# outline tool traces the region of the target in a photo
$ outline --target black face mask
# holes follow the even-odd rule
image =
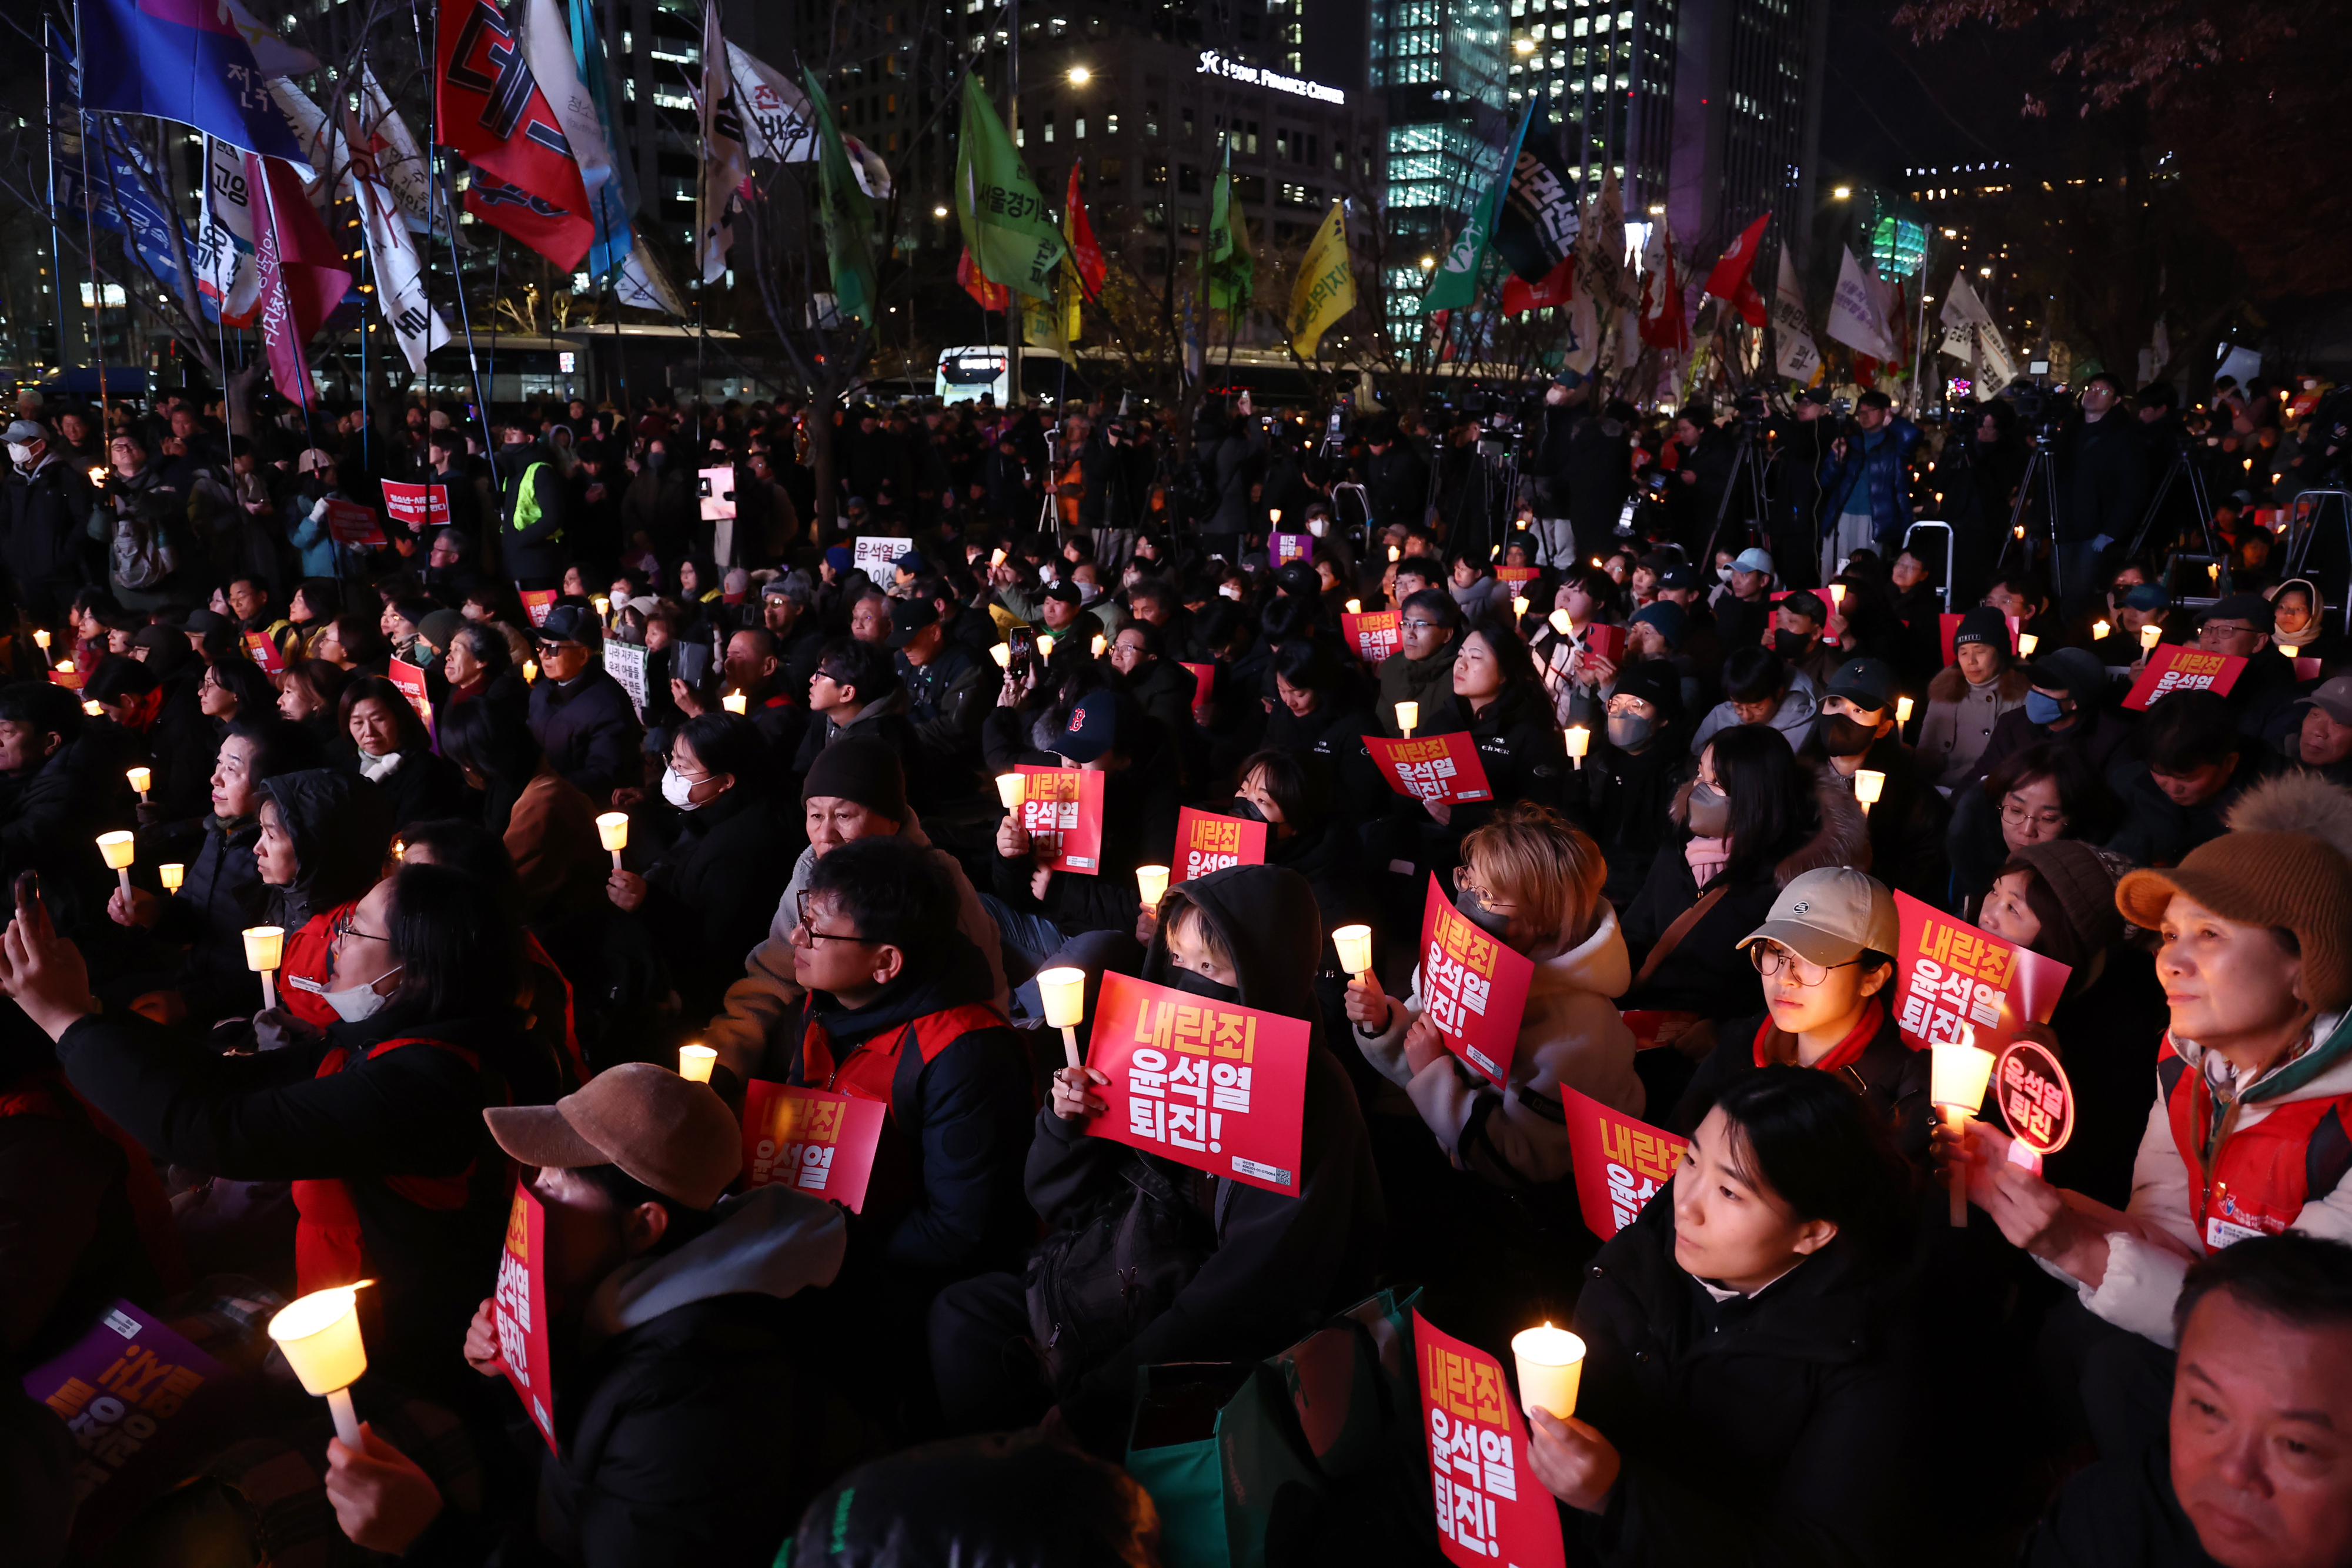
[[[1169,984],[1178,990],[1225,1004],[1238,1005],[1241,1000],[1239,987],[1218,984],[1193,971],[1171,967]]]
[[[1805,635],[1780,630],[1774,632],[1774,649],[1783,659],[1794,662],[1808,657],[1811,652],[1812,639]]]
[[[1224,808],[1223,814],[1245,821],[1263,822],[1268,821],[1256,805],[1247,798],[1236,796]]]
[[[1839,757],[1858,756],[1867,751],[1876,737],[1874,726],[1866,726],[1843,714],[1823,714],[1817,721],[1817,731],[1828,755]]]
[[[1456,910],[1489,934],[1500,938],[1506,936],[1510,918],[1486,908],[1474,894],[1465,890],[1457,889],[1454,900]]]

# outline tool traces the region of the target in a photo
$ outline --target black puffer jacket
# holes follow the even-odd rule
[[[1929,1099],[1931,1051],[1912,1049],[1900,1036],[1892,1012],[1881,1003],[1874,1034],[1857,1060],[1838,1074],[1884,1116],[1898,1149],[1923,1173],[1927,1171],[1934,1111]],[[1703,1061],[1666,1125],[1685,1136],[1704,1120],[1718,1097],[1737,1081],[1757,1071],[1756,1055],[1759,1031],[1768,1024],[1769,1014],[1760,1013],[1722,1024],[1715,1050]],[[1769,1058],[1778,1061],[1795,1061],[1793,1041],[1776,1029]],[[1881,997],[1892,995],[1891,982]]]
[[[614,789],[637,786],[643,774],[639,750],[643,733],[629,698],[619,684],[598,664],[566,685],[543,678],[530,688],[528,725],[556,770],[603,810]]]
[[[668,964],[688,1018],[700,1020],[720,1010],[727,988],[743,976],[744,957],[764,940],[805,838],[763,789],[740,781],[700,809],[681,814],[677,839],[646,872],[648,896],[635,915]]]
[[[255,855],[259,831],[257,817],[226,822],[207,817],[200,847],[187,865],[180,893],[166,898],[152,934],[160,942],[186,944],[187,952],[179,985],[192,1018],[206,1023],[225,1017],[249,1015],[262,1005],[258,977],[247,969],[241,931],[260,923],[265,894]]]

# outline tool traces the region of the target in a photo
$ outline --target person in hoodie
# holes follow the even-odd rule
[[[280,775],[261,782],[255,854],[265,888],[261,921],[285,931],[278,984],[278,1011],[314,1030],[323,1030],[341,1016],[325,998],[331,983],[335,927],[386,873],[395,824],[391,801],[373,783],[337,770],[313,768]]]
[[[1783,734],[1792,748],[1803,745],[1816,715],[1819,690],[1801,671],[1793,670],[1774,651],[1761,646],[1734,645],[1724,660],[1721,672],[1724,698],[1700,718],[1689,747],[1695,755],[1721,731],[1742,726],[1767,726]]]
[[[530,1440],[539,1454],[535,1493],[507,1555],[582,1568],[632,1568],[656,1562],[765,1568],[827,1474],[811,1435],[819,1428],[810,1295],[836,1278],[847,1245],[845,1218],[838,1208],[781,1184],[725,1196],[740,1169],[740,1138],[727,1107],[709,1087],[647,1063],[622,1063],[550,1106],[487,1106],[482,1114],[501,1152],[527,1168],[546,1214],[545,1279],[555,1385],[552,1446]],[[364,1423],[359,1449],[331,1440],[326,1490],[343,1533],[360,1547],[420,1561],[479,1560],[487,1544],[415,1461]],[[463,1340],[465,1362],[485,1379],[505,1379],[492,1300],[483,1299]]]
[[[220,742],[220,731],[203,712],[200,685],[205,668],[187,651],[185,639],[167,628],[152,627],[139,635],[158,634],[144,659],[110,658],[101,663],[83,689],[84,699],[97,702],[129,737],[134,737],[153,774],[149,797],[138,811],[142,828],[151,828],[150,847],[156,849],[185,833],[189,825],[204,814],[205,787]]]
[[[17,601],[34,625],[59,627],[76,596],[85,585],[82,549],[94,498],[85,475],[72,464],[47,427],[32,420],[16,420],[4,433],[12,467],[0,497],[0,517],[5,517],[5,532],[0,532],[0,561],[5,561]]]
[[[1416,965],[1409,996],[1402,1006],[1385,994],[1374,971],[1349,986],[1345,1003],[1356,1048],[1390,1081],[1402,1087],[1453,1164],[1507,1188],[1522,1188],[1570,1175],[1571,1160],[1559,1089],[1570,1087],[1632,1117],[1643,1116],[1646,1092],[1634,1070],[1635,1040],[1612,1001],[1631,982],[1632,969],[1614,911],[1600,894],[1606,866],[1594,841],[1546,808],[1515,804],[1465,838],[1454,903],[1468,918],[1535,965],[1503,1089],[1456,1059],[1424,1014],[1422,968]]]
[[[945,1290],[930,1311],[929,1341],[941,1411],[951,1430],[992,1430],[1046,1419],[1099,1455],[1123,1453],[1139,1367],[1181,1361],[1257,1359],[1295,1343],[1370,1290],[1385,1215],[1367,1130],[1348,1075],[1327,1043],[1312,986],[1318,925],[1313,894],[1298,873],[1277,866],[1239,864],[1168,890],[1140,977],[1212,1000],[1300,1019],[1311,1025],[1297,1188],[1286,1194],[1235,1181],[1086,1133],[1107,1105],[1092,1090],[1108,1078],[1092,1068],[1056,1071],[1051,1103],[1038,1113],[1024,1179],[1028,1201],[1051,1232],[1027,1271],[975,1278]],[[1093,1249],[1090,1236],[1122,1224],[1133,1220],[1139,1290],[1087,1320],[1056,1315],[1090,1297],[1061,1288],[1075,1249]]]
[[[1348,924],[1370,924],[1379,932],[1378,911],[1363,875],[1361,843],[1336,802],[1329,768],[1320,757],[1301,759],[1285,750],[1268,749],[1246,758],[1240,768],[1235,798],[1222,813],[1267,823],[1265,863],[1286,867],[1306,877],[1315,896],[1325,938],[1316,977],[1317,999],[1327,1018],[1341,1017],[1349,975],[1340,967],[1328,934]],[[1341,1056],[1362,1091],[1370,1087],[1355,1064]]]

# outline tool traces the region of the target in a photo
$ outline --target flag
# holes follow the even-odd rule
[[[597,103],[582,80],[577,53],[557,0],[524,0],[520,33],[529,72],[554,117],[587,193],[592,196],[613,177],[613,158],[604,134]]]
[[[305,181],[312,204],[324,208],[331,198],[328,180],[341,166],[340,138],[321,110],[289,78],[271,78],[265,85],[308,160]]]
[[[304,161],[292,133],[274,110],[251,45],[222,11],[219,0],[80,0],[81,95],[86,110],[163,118],[180,122],[242,149],[296,162]]]
[[[205,181],[200,201],[198,229],[190,256],[199,287],[225,325],[242,329],[254,321],[258,301],[259,277],[256,255],[252,189],[247,181],[245,155],[226,143],[207,136]]]
[[[954,184],[958,216],[965,244],[983,277],[1034,298],[1049,298],[1053,274],[1067,246],[1047,214],[1040,192],[1014,150],[1002,122],[973,72],[965,78]]]
[[[272,381],[279,393],[307,409],[315,394],[302,352],[326,316],[344,298],[352,282],[334,245],[304,193],[292,163],[248,154],[245,156],[246,179],[256,201],[256,237],[261,324]]]
[[[320,71],[321,62],[312,54],[287,43],[256,16],[241,0],[221,0],[226,21],[243,37],[252,52],[257,68],[264,78],[289,77]]]
[[[1770,318],[1777,348],[1776,364],[1780,374],[1810,386],[1822,371],[1822,358],[1812,337],[1803,294],[1785,243],[1780,254],[1775,298]]]
[[[1515,275],[1505,278],[1501,293],[1502,312],[1507,318],[1534,309],[1568,305],[1575,298],[1573,286],[1576,260],[1572,255],[1563,258],[1540,280],[1530,282]]]
[[[1010,308],[1010,291],[1003,287],[991,282],[979,270],[967,247],[960,255],[957,271],[958,283],[984,310],[1002,311]]]
[[[358,121],[361,141],[373,142],[378,175],[398,204],[404,224],[413,232],[447,238],[449,219],[435,200],[430,167],[412,132],[403,121],[369,66],[362,61],[359,89],[360,104]]]
[[[1563,367],[1588,375],[1591,374],[1598,365],[1601,337],[1598,318],[1598,308],[1591,290],[1580,287],[1575,290],[1565,315],[1566,335],[1562,345]]]
[[[1578,295],[1592,298],[1596,307],[1608,306],[1623,312],[1639,307],[1639,292],[1634,280],[1626,276],[1624,221],[1621,191],[1612,170],[1604,170],[1602,187],[1588,205],[1579,237],[1580,251],[1578,282]]]
[[[1769,314],[1751,276],[1769,213],[1757,218],[1744,230],[1710,273],[1704,292],[1706,296],[1727,299],[1751,327],[1762,327]]]
[[[1322,335],[1356,305],[1356,292],[1345,226],[1344,204],[1336,200],[1311,240],[1297,271],[1290,306],[1288,329],[1294,353],[1302,360],[1315,360]]]
[[[440,0],[437,137],[467,159],[472,172],[464,204],[467,211],[539,252],[566,274],[578,268],[593,236],[585,183],[559,114],[539,85],[520,43],[492,0]]]
[[[626,257],[635,245],[630,214],[635,211],[635,187],[625,155],[611,158],[609,179],[588,184],[593,228],[587,269],[593,279],[607,277]],[[596,32],[590,0],[569,0],[569,23],[575,73],[592,104],[600,137],[608,149],[622,145],[614,131],[613,104],[602,39]]]
[[[888,202],[893,193],[892,183],[886,164],[880,155],[857,138],[844,132],[842,139],[851,169],[860,188],[867,197],[877,202]]]
[[[818,156],[818,137],[811,107],[799,84],[730,42],[724,45],[725,68],[740,117],[743,152],[748,160],[768,159],[782,162],[813,161]]]
[[[185,240],[185,230],[176,211],[151,195],[150,181],[160,189],[165,183],[155,176],[152,163],[134,145],[117,145],[97,116],[79,115],[83,140],[96,155],[88,160],[89,189],[78,187],[83,170],[79,161],[59,162],[61,204],[85,208],[92,222],[124,236],[136,261],[176,300],[186,296],[173,245],[174,230]],[[205,320],[215,320],[218,309],[198,283],[196,303]],[[194,265],[195,249],[190,246],[191,266]]]
[[[1508,265],[1514,276],[1540,293],[1558,292],[1559,298],[1542,303],[1565,303],[1570,297],[1564,283],[1554,285],[1551,278],[1572,256],[1580,225],[1574,189],[1559,152],[1547,90],[1522,141],[1491,242]]]
[[[833,111],[814,70],[804,69],[804,85],[819,134],[819,220],[824,235],[831,282],[838,313],[858,319],[870,334],[876,329],[877,275],[870,246],[872,214],[869,202],[857,186]]]
[[[1093,232],[1083,201],[1082,161],[1074,161],[1070,171],[1064,218],[1064,234],[1070,261],[1088,299],[1098,298],[1107,277],[1107,262]]]
[[[1875,360],[1893,360],[1896,355],[1892,334],[1878,301],[1877,293],[1849,247],[1843,247],[1839,282],[1830,308],[1827,329],[1828,337]]]
[[[689,313],[676,286],[664,267],[646,246],[634,245],[614,282],[617,302],[643,309],[660,311],[682,319]]]
[[[1254,261],[1248,246],[1244,214],[1232,200],[1231,151],[1234,132],[1224,133],[1220,167],[1213,185],[1208,229],[1204,233],[1202,255],[1206,285],[1206,305],[1225,310],[1230,329],[1250,303],[1254,287]]]
[[[352,196],[359,209],[375,300],[415,373],[423,374],[426,354],[452,337],[446,321],[429,307],[422,267],[413,235],[400,218],[398,203],[379,174],[376,161],[383,143],[364,134],[346,110],[348,141],[352,150],[342,187]]]
[[[1941,351],[1981,367],[1982,378],[1989,381],[1993,392],[2006,387],[2016,376],[2016,364],[2001,333],[1968,278],[1964,268],[1956,271],[1938,318],[1947,329]]]
[[[1674,265],[1670,227],[1663,215],[1653,226],[1643,257],[1643,273],[1638,338],[1641,345],[1675,353],[1688,353],[1692,341],[1685,312],[1682,283]]]
[[[1476,302],[1480,273],[1497,215],[1504,203],[1536,105],[1531,100],[1503,152],[1500,171],[1492,185],[1472,206],[1462,227],[1423,295],[1420,308],[1424,316],[1438,310],[1469,307]]]
[[[695,264],[703,283],[718,281],[726,271],[732,237],[729,206],[749,176],[743,115],[732,80],[730,55],[720,33],[716,0],[705,0],[702,47],[704,74],[698,113],[702,156],[697,190]],[[817,155],[813,140],[808,157]]]

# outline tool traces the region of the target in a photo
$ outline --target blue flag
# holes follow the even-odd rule
[[[592,278],[603,279],[627,259],[633,248],[629,190],[635,183],[628,177],[626,158],[615,157],[614,177],[601,183],[590,193],[593,234],[585,267]],[[568,21],[576,68],[593,103],[608,147],[618,149],[623,145],[615,132],[602,42],[595,31],[590,0],[569,0]]]
[[[266,88],[251,47],[214,0],[81,0],[84,105],[92,111],[154,116],[188,125],[233,146],[308,168],[308,160]]]

